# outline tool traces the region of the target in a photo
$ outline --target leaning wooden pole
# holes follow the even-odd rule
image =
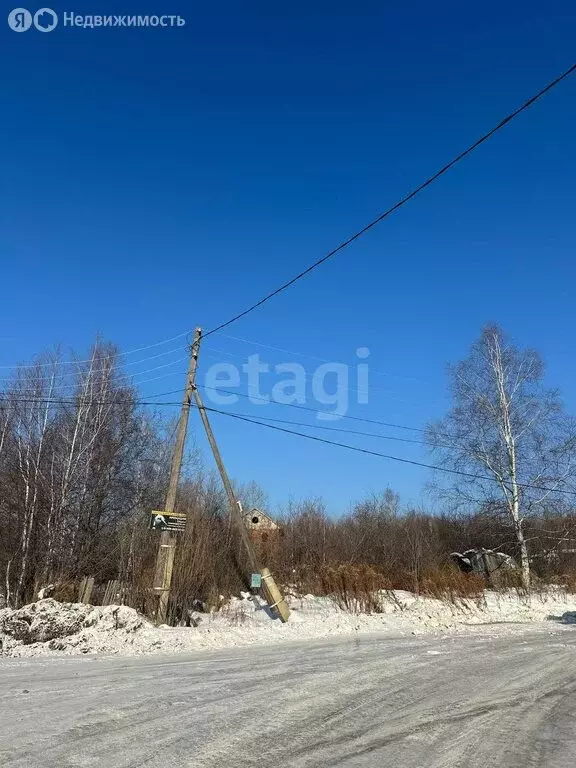
[[[261,573],[262,577],[262,582],[267,600],[283,622],[288,620],[290,613],[288,606],[270,571],[266,568],[260,569],[258,565],[257,558],[253,544],[241,514],[241,506],[235,495],[233,488],[227,473],[211,427],[205,407],[196,387],[193,386],[193,395],[201,417],[228,499],[231,518],[238,529],[252,569]]]

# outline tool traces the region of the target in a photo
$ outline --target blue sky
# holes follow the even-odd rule
[[[76,3],[52,8],[82,14],[181,13],[187,26],[167,29],[57,29],[51,33],[14,33],[1,22],[0,243],[3,288],[0,309],[0,366],[19,362],[56,343],[85,351],[98,331],[127,350],[170,338],[198,324],[209,329],[305,267],[395,201],[573,62],[576,10],[572,2],[505,4],[338,2],[277,4],[254,1],[247,3]],[[354,364],[357,347],[368,346],[373,373],[369,404],[351,406],[350,414],[418,427],[447,409],[445,362],[462,357],[486,321],[499,321],[520,343],[537,347],[548,363],[548,381],[561,389],[570,408],[575,409],[573,335],[576,77],[572,77],[425,193],[314,274],[227,331],[245,341],[213,336],[202,351],[202,375],[214,361],[241,361],[259,350],[267,363],[303,362],[312,375],[320,358]],[[323,496],[336,513],[367,492],[391,485],[406,500],[421,502],[426,470],[350,453],[215,416],[214,427],[233,477],[258,480],[270,493],[274,505],[310,494]],[[179,388],[186,365],[180,341],[128,356],[144,396]],[[427,459],[423,446],[341,435],[343,441],[417,460]],[[278,406],[258,406],[240,401],[234,411],[312,422],[315,417]],[[252,341],[294,351],[311,359],[256,347]],[[382,434],[407,437],[403,431],[381,428]],[[343,420],[337,427],[363,428]],[[197,421],[197,444],[205,446]]]

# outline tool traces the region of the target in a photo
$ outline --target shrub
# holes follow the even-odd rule
[[[342,609],[355,613],[373,613],[381,610],[379,597],[378,593],[389,586],[387,581],[382,574],[372,567],[365,565],[335,564],[320,568],[317,572],[311,570],[302,577],[296,586],[302,592],[306,592],[321,596],[331,596]]]
[[[420,587],[421,593],[443,600],[454,602],[463,599],[477,600],[483,597],[485,582],[483,578],[476,574],[466,574],[451,566],[440,566],[424,572]]]
[[[562,574],[559,579],[560,583],[565,589],[568,593],[575,594],[576,592],[576,569],[570,569]]]

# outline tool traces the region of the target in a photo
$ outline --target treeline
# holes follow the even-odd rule
[[[467,513],[458,512],[435,514],[402,506],[398,495],[389,489],[352,505],[349,513],[335,517],[319,498],[291,504],[276,517],[280,527],[255,540],[260,558],[285,586],[292,585],[299,592],[321,594],[336,590],[341,579],[355,579],[383,588],[420,592],[441,589],[443,584],[461,588],[461,579],[449,554],[480,547],[502,551],[513,556],[519,564],[517,539],[505,511],[494,506]],[[175,574],[174,611],[179,611],[193,596],[214,605],[220,594],[233,594],[246,587],[245,578],[247,567],[236,559],[242,550],[227,520],[223,498],[211,480],[207,485],[186,489],[183,503],[188,515],[188,527],[179,550]],[[558,582],[573,575],[576,564],[576,511],[558,507],[523,521],[530,550],[534,581]]]
[[[443,422],[430,429],[429,441],[445,467],[458,470],[456,486],[436,485],[434,491],[437,513],[406,507],[391,489],[352,504],[347,513],[336,517],[320,498],[303,500],[276,511],[268,509],[265,492],[253,483],[235,486],[245,510],[255,506],[272,513],[279,523],[279,529],[256,541],[261,562],[273,571],[278,581],[301,592],[333,592],[343,580],[357,580],[367,587],[403,588],[418,592],[458,583],[450,553],[480,547],[504,551],[521,563],[523,588],[529,587],[528,575],[547,580],[571,579],[576,563],[576,516],[573,470],[576,448],[572,421],[564,414],[556,394],[538,390],[541,370],[533,353],[520,353],[490,328],[473,350],[475,369],[470,374],[470,361],[456,369],[455,407]],[[83,576],[93,576],[97,585],[115,579],[123,585],[125,600],[150,615],[155,608],[151,588],[159,535],[147,530],[151,509],[163,509],[175,423],[140,403],[115,346],[98,341],[85,361],[62,360],[57,354],[46,355],[18,369],[0,393],[0,596],[13,607],[32,600],[41,586],[57,584],[61,597],[74,600],[76,585]],[[187,514],[187,530],[179,536],[170,609],[171,620],[178,620],[197,600],[211,605],[247,587],[248,567],[217,476],[206,470],[196,452],[188,453],[176,506]]]

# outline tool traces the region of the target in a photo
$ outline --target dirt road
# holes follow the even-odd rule
[[[0,661],[0,764],[6,768],[127,768],[236,767],[309,768],[376,766],[399,768],[453,768],[457,767],[558,768],[576,764],[576,627],[550,627],[504,634],[505,627],[464,636],[389,638],[362,637],[265,648],[250,647],[232,651],[165,658],[109,659],[78,658],[6,660]]]

